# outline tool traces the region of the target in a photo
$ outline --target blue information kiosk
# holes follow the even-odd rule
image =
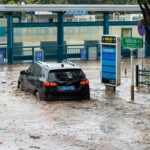
[[[101,65],[102,75],[101,73],[102,79],[102,83],[103,83],[107,86],[115,87],[119,85],[120,85],[121,79],[121,52],[120,54],[121,45],[120,38],[116,36],[112,36],[106,35],[107,36],[102,36],[101,43]]]

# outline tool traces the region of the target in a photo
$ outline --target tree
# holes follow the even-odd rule
[[[145,22],[145,26],[146,34],[148,38],[148,42],[150,45],[150,28],[149,30],[150,22],[150,1],[148,0],[137,0],[142,12],[144,19]]]

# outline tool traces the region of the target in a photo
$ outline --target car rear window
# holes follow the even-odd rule
[[[85,76],[81,69],[66,69],[62,70],[54,70],[49,72],[49,75],[48,80],[54,82],[58,82],[73,81],[77,81],[85,79]]]

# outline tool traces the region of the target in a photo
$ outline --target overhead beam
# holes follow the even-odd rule
[[[56,22],[44,23],[44,22],[42,23],[14,23],[13,26],[15,28],[25,28],[40,27],[57,27],[58,25],[58,23]],[[63,22],[63,26],[66,27],[90,27],[99,26],[103,26],[103,22],[101,21],[97,21],[99,22]],[[112,26],[136,26],[138,23],[138,21],[109,21],[109,25]]]
[[[141,12],[139,5],[97,5],[99,4],[91,5],[92,4],[88,5],[89,4],[83,5],[79,5],[71,4],[73,5],[59,4],[28,4],[22,5],[10,4],[6,4],[4,5],[0,5],[0,11],[5,12],[17,12],[34,11],[53,11],[57,12],[61,11],[79,11],[83,10],[90,11],[107,12]]]
[[[109,24],[111,26],[137,26],[138,22],[139,21],[110,21]]]
[[[25,28],[38,27],[57,27],[58,23],[56,22],[43,23],[39,23],[35,22],[37,23],[14,23],[13,26],[15,28]]]
[[[103,22],[102,21],[100,22],[66,22],[62,23],[64,24],[64,27],[79,27],[84,26],[82,27],[93,26],[103,26]]]

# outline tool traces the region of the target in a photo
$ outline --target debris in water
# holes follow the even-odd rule
[[[28,146],[31,148],[40,149],[40,147],[34,146]]]
[[[6,84],[6,81],[4,80],[3,79],[2,84]]]
[[[39,135],[30,135],[30,138],[36,139],[40,139],[42,137]]]

